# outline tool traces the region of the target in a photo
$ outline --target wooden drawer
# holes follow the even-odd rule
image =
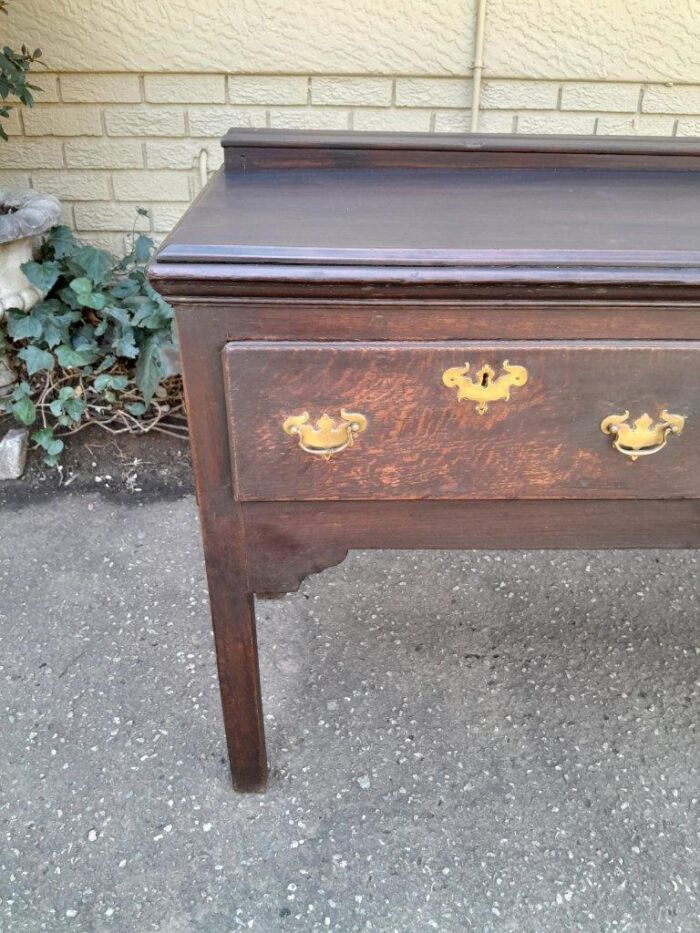
[[[618,499],[698,498],[700,494],[700,433],[694,420],[700,409],[700,343],[529,342],[459,342],[423,343],[230,343],[222,350],[237,498],[242,500],[427,499]],[[636,438],[646,443],[636,460],[613,448],[615,439],[625,449]],[[652,418],[648,436],[627,433],[635,420],[646,413]],[[601,431],[603,419],[630,412],[614,434]],[[325,414],[334,420],[324,433],[317,421]],[[666,440],[667,446],[650,456],[644,450]],[[322,451],[342,446],[352,441],[329,457]],[[682,419],[665,418],[664,411]]]

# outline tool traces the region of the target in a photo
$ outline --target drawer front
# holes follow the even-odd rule
[[[222,350],[237,498],[242,500],[429,499],[617,499],[699,498],[700,494],[700,343],[526,342],[459,342],[423,343],[230,343]]]

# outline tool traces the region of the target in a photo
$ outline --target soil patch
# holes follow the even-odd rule
[[[157,432],[141,435],[112,435],[97,427],[91,426],[76,434],[65,438],[66,445],[59,470],[44,466],[40,451],[30,450],[26,472],[21,479],[0,481],[0,506],[21,506],[37,499],[71,492],[92,490],[119,501],[162,498],[178,498],[194,491],[190,453],[187,441]],[[16,424],[9,419],[0,417],[0,436]]]

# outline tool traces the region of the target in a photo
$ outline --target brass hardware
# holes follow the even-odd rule
[[[509,401],[511,388],[525,385],[528,379],[528,373],[525,367],[518,365],[510,365],[506,359],[502,367],[503,372],[497,377],[493,368],[487,364],[477,371],[475,381],[466,375],[471,367],[467,362],[463,367],[453,367],[446,370],[443,374],[442,379],[445,386],[458,388],[457,400],[467,399],[476,402],[476,410],[481,416],[487,411],[489,403],[500,400]]]
[[[353,445],[355,436],[365,430],[368,422],[366,417],[358,413],[352,413],[341,408],[339,424],[324,411],[315,426],[309,422],[309,412],[286,418],[282,426],[287,434],[298,438],[299,447],[306,452],[329,460],[331,456]]]
[[[614,436],[613,445],[616,450],[635,461],[639,457],[653,454],[665,448],[669,434],[680,435],[686,422],[683,416],[672,414],[665,410],[660,413],[660,420],[655,424],[646,412],[629,425],[629,410],[621,415],[612,415],[605,418],[600,424],[601,432]]]

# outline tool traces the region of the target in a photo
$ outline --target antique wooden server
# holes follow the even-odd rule
[[[176,307],[229,754],[234,783],[239,790],[263,790],[267,772],[252,595],[293,591],[305,576],[340,562],[349,548],[503,548],[696,547],[700,545],[700,150],[699,140],[322,133],[235,129],[224,138],[225,166],[207,186],[161,249],[150,272],[154,285]]]

